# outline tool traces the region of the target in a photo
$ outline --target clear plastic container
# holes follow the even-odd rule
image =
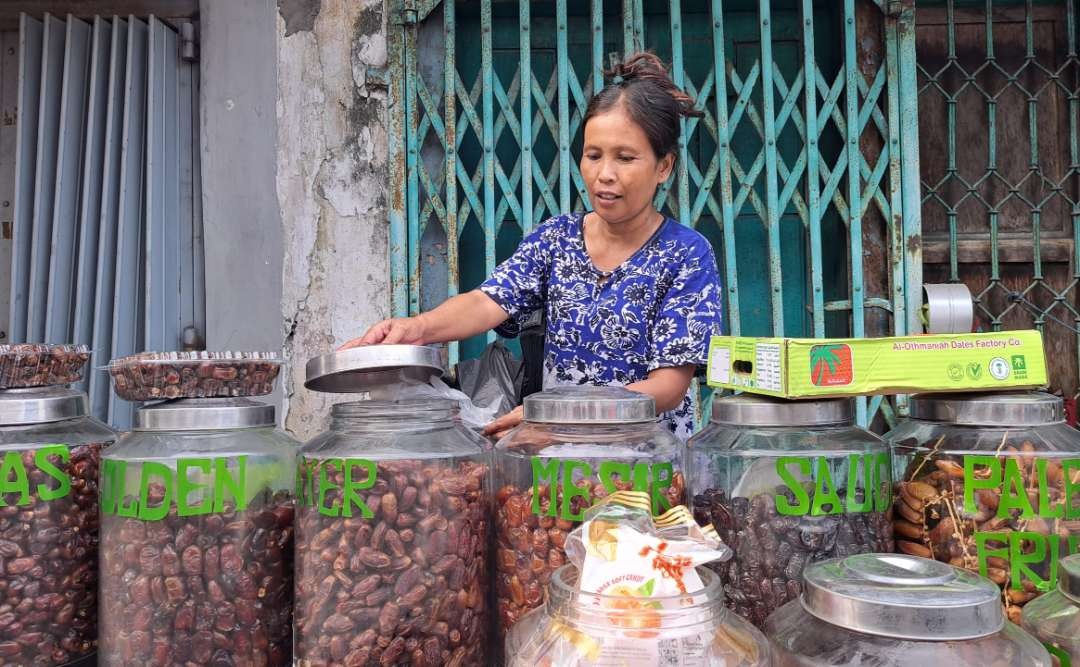
[[[999,584],[1009,620],[1019,622],[1022,605],[1056,587],[1057,560],[1076,550],[1080,537],[1080,432],[1065,423],[1062,399],[1045,393],[1012,392],[1008,393],[920,395],[911,398],[910,418],[885,435],[893,449],[897,490],[894,494],[894,525],[898,551],[931,558],[980,573]]]
[[[12,389],[0,391],[0,451],[3,455],[0,489],[0,666],[93,664],[98,635],[98,464],[103,448],[112,444],[116,437],[111,429],[88,415],[86,394],[71,389],[51,387],[35,389]]]
[[[1042,596],[1023,607],[1021,618],[1021,626],[1042,642],[1049,652],[1055,667],[1069,667],[1080,662],[1080,553],[1060,559],[1058,571],[1058,589]]]
[[[145,352],[113,360],[108,366],[116,394],[122,399],[130,401],[154,401],[163,399],[241,397],[259,396],[271,393],[282,362],[275,353],[249,352],[219,352],[194,351],[190,352]]]
[[[672,434],[657,423],[653,398],[618,387],[588,387],[566,386],[534,394],[525,399],[523,423],[497,443],[495,452],[496,592],[500,633],[506,633],[520,618],[543,602],[543,590],[554,572],[566,562],[564,544],[567,534],[582,521],[582,512],[596,500],[618,490],[632,489],[651,493],[655,514],[685,502],[685,484],[683,472],[684,447]]]
[[[38,387],[72,384],[81,380],[84,367],[90,357],[90,349],[84,345],[21,343],[0,345],[0,389]]]
[[[576,585],[578,573],[574,565],[565,565],[555,572],[551,580],[546,604],[526,615],[509,633],[506,644],[507,667],[577,667],[617,665],[621,667],[646,667],[676,665],[683,667],[763,667],[771,664],[769,642],[755,627],[724,608],[720,581],[712,571],[699,570],[706,588],[685,596],[651,598],[649,608],[631,598],[577,592]]]
[[[711,424],[688,442],[688,481],[695,518],[701,525],[712,524],[725,544],[735,551],[731,560],[709,564],[721,575],[726,605],[761,628],[772,611],[800,595],[803,567],[818,560],[868,552],[892,552],[892,527],[888,516],[891,504],[891,461],[887,445],[877,436],[855,425],[852,399],[792,401],[745,394],[714,399]]]
[[[489,643],[488,551],[490,498],[490,453],[484,450],[482,440],[457,421],[458,403],[449,400],[425,399],[393,401],[364,401],[334,405],[330,429],[302,446],[299,466],[296,573],[296,656],[301,665],[441,665],[487,667]]]
[[[292,660],[293,530],[296,442],[275,428],[274,406],[243,399],[182,399],[140,408],[133,428],[102,456],[101,603],[100,657],[103,665],[131,667],[150,665],[290,665]]]
[[[1005,619],[995,584],[968,571],[936,561],[899,554],[863,554],[811,564],[804,572],[804,589],[799,600],[790,601],[767,619],[766,633],[775,646],[775,667],[816,667],[866,665],[877,667],[941,666],[956,667],[1049,667],[1051,658],[1035,638]]]

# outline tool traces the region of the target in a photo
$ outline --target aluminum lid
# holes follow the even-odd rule
[[[558,424],[619,424],[651,422],[656,420],[655,400],[650,396],[619,387],[601,386],[563,386],[530,395],[524,399],[524,420],[531,422]]]
[[[65,387],[53,386],[51,387],[40,387],[0,390],[0,426],[11,426],[55,422],[84,416],[88,414],[87,398],[85,393]]]
[[[855,418],[854,401],[848,398],[798,401],[745,393],[713,399],[711,422],[722,424],[753,426],[791,426],[796,427],[853,423]]]
[[[142,407],[135,414],[134,431],[194,431],[225,430],[270,427],[275,425],[275,406],[244,398],[192,398],[171,400]]]
[[[1001,392],[997,393],[930,394],[914,395],[910,401],[910,416],[914,419],[980,426],[1004,426],[1041,425],[1064,421],[1064,408],[1062,398],[1043,392]]]
[[[348,349],[313,358],[307,363],[305,387],[315,391],[331,393],[356,393],[369,391],[373,388],[397,383],[404,379],[425,383],[442,374],[442,361],[439,351],[432,347],[413,345],[373,345]]]
[[[1058,586],[1060,591],[1080,605],[1080,554],[1074,554],[1059,560],[1059,579]]]
[[[862,554],[810,564],[804,571],[804,589],[800,599],[805,611],[828,623],[861,633],[895,638],[928,641],[946,641],[972,639],[992,634],[1002,629],[1005,621],[997,585],[973,573],[937,561],[899,554]]]

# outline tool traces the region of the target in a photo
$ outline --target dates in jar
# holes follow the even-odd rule
[[[102,443],[67,447],[59,444],[30,450],[5,452],[0,470],[0,665],[7,667],[30,665],[60,665],[92,654],[97,644],[98,464]]]
[[[999,453],[954,455],[925,453],[913,458],[896,493],[894,526],[898,549],[909,554],[936,559],[977,572],[992,579],[1003,588],[1003,603],[1011,621],[1018,622],[1022,605],[1057,585],[1057,560],[1080,549],[1080,458],[1052,457],[1025,441],[1018,446],[1004,444]]]
[[[296,654],[301,664],[315,666],[487,666],[488,622],[486,557],[488,533],[486,478],[488,466],[476,462],[375,461],[347,458],[302,461],[298,469],[298,522],[296,600]]]
[[[498,607],[498,626],[501,633],[508,631],[525,614],[541,605],[544,598],[544,589],[554,572],[567,562],[564,547],[567,534],[582,521],[584,511],[597,500],[620,490],[644,491],[650,494],[655,515],[684,502],[685,484],[682,472],[675,472],[672,463],[636,463],[531,457],[532,485],[524,489],[507,483],[496,493],[496,599]]]
[[[162,666],[217,665],[282,666],[292,664],[293,506],[290,492],[253,488],[250,480],[260,478],[257,466],[249,466],[246,456],[176,459],[175,467],[153,462],[135,463],[105,459],[103,467],[102,524],[101,640],[99,654],[103,664],[123,666]],[[135,493],[123,493],[123,483],[134,478],[140,481]]]

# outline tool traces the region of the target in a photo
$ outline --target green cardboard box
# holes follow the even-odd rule
[[[1035,330],[986,333],[850,339],[757,338],[713,336],[710,346],[707,377],[710,386],[794,399],[818,397],[1033,388],[1048,384],[1046,362],[1041,333]]]

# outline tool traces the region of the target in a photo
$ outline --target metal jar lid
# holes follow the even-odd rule
[[[713,423],[752,426],[787,426],[798,427],[853,423],[855,418],[854,401],[847,398],[797,401],[744,393],[713,399],[711,419]]]
[[[1080,554],[1074,554],[1059,560],[1059,579],[1058,586],[1060,591],[1078,604],[1080,604]]]
[[[331,393],[356,393],[369,391],[373,388],[397,383],[404,379],[425,383],[442,374],[442,361],[439,351],[432,347],[413,345],[371,345],[343,350],[313,358],[307,363],[305,387],[315,391]]]
[[[1004,426],[1043,425],[1064,421],[1063,399],[1044,392],[1001,392],[997,393],[925,394],[914,395],[910,401],[910,416],[914,419],[980,426]]]
[[[244,398],[192,398],[167,401],[142,407],[135,414],[134,431],[194,431],[225,430],[270,427],[275,425],[275,406]]]
[[[926,641],[946,641],[971,639],[992,634],[1002,629],[1005,621],[996,584],[971,572],[938,561],[898,554],[862,554],[810,564],[804,571],[804,587],[801,604],[808,613],[830,624],[861,633],[895,638]]]
[[[601,386],[561,386],[527,396],[524,401],[524,420],[531,422],[558,424],[622,424],[652,422],[656,420],[655,400],[651,396],[631,391],[621,387]]]
[[[61,421],[84,416],[88,413],[87,397],[85,393],[65,387],[41,387],[0,390],[0,426],[26,425]]]

